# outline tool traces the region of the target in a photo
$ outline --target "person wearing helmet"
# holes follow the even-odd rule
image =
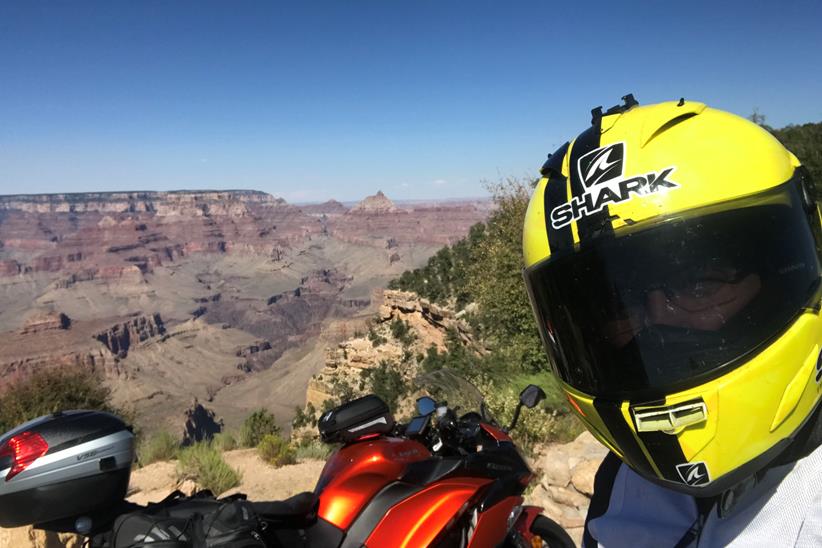
[[[552,367],[573,410],[595,437],[610,449],[597,474],[583,538],[585,546],[822,546],[822,421],[818,421],[822,370],[822,262],[822,224],[810,178],[795,156],[765,130],[746,119],[687,100],[640,107],[629,94],[621,105],[604,112],[595,108],[591,127],[549,157],[529,204],[524,224],[524,277],[541,336]]]

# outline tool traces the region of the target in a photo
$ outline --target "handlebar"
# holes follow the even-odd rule
[[[478,437],[481,432],[480,423],[483,419],[477,412],[470,412],[458,418],[456,412],[458,408],[451,409],[445,405],[441,405],[431,414],[416,417],[406,424],[398,424],[393,434],[403,437],[414,438],[426,445],[433,452],[439,454],[450,454],[465,455],[476,451],[479,444]]]

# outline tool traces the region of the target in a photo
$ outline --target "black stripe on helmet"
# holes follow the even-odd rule
[[[570,251],[573,247],[573,238],[570,224],[555,230],[551,225],[550,215],[553,210],[567,202],[567,180],[562,174],[562,164],[569,147],[567,142],[551,155],[541,169],[541,174],[548,179],[544,192],[544,209],[545,223],[551,255],[564,251]]]
[[[585,191],[578,168],[578,160],[586,154],[600,147],[601,125],[601,118],[595,116],[592,122],[592,126],[579,135],[571,150],[569,172],[570,170],[572,196],[581,198]],[[610,214],[607,205],[600,211],[580,218],[577,222],[577,232],[581,245],[593,237],[612,234],[613,230],[610,218]]]
[[[626,462],[636,470],[650,477],[656,477],[657,473],[645,455],[636,438],[633,431],[623,416],[619,403],[605,401],[599,398],[595,398],[593,403],[596,410]]]
[[[676,466],[688,462],[683,452],[677,436],[660,432],[638,432],[638,436],[653,459],[661,475],[667,480],[682,484],[682,480],[677,471]]]
[[[667,434],[660,431],[650,432],[639,432],[634,421],[634,427],[640,440],[644,445],[663,477],[668,480],[681,483],[682,481],[676,469],[677,465],[688,462],[676,435]],[[657,401],[645,401],[641,402],[642,407],[657,406],[665,406],[665,400],[661,399]],[[632,415],[633,417],[633,406],[638,403],[631,401]]]

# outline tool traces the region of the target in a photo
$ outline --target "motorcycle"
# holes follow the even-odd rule
[[[325,463],[315,490],[282,501],[250,502],[240,495],[218,500],[206,492],[188,498],[177,492],[164,501],[143,507],[124,501],[135,449],[132,429],[113,414],[89,411],[67,411],[33,420],[0,437],[0,523],[3,528],[31,524],[44,530],[76,532],[87,537],[92,548],[196,546],[342,548],[402,547],[519,548],[542,546],[569,548],[575,546],[566,532],[537,507],[524,505],[523,493],[534,477],[509,434],[515,427],[523,407],[534,408],[546,395],[534,384],[524,389],[510,424],[504,428],[492,417],[477,389],[470,383],[444,369],[417,379],[416,416],[406,423],[396,423],[386,403],[372,394],[346,403],[323,414],[317,423],[322,440],[338,446]]]
[[[269,515],[267,533],[272,546],[321,546],[345,548],[435,546],[470,548],[503,546],[519,548],[541,546],[569,548],[575,544],[557,523],[542,515],[539,507],[523,505],[523,493],[534,476],[508,433],[515,428],[522,408],[534,408],[546,395],[534,384],[524,389],[510,425],[501,428],[489,412],[477,388],[445,369],[423,376],[417,383],[421,397],[416,401],[417,415],[405,424],[395,424],[386,404],[375,396],[367,396],[345,404],[324,414],[318,424],[323,441],[343,444],[328,459],[314,492],[281,502],[279,508],[260,508],[261,515]],[[287,523],[310,514],[310,521],[294,528]]]

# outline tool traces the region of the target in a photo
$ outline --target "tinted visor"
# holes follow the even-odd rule
[[[821,276],[817,243],[820,239],[816,208],[804,198],[798,180],[793,180],[772,191],[734,201],[689,217],[673,216],[646,229],[628,232],[623,228],[616,237],[602,238],[581,246],[574,253],[549,259],[525,271],[526,282],[543,339],[558,375],[564,382],[590,395],[620,397],[654,397],[699,384],[739,363],[784,331],[804,308],[815,304]]]

